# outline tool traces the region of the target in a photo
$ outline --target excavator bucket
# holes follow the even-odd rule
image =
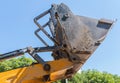
[[[95,19],[87,17],[76,15],[74,15],[70,9],[64,4],[63,3],[59,5],[58,5],[53,4],[51,10],[53,15],[51,16],[56,16],[56,19],[52,17],[53,23],[56,27],[55,28],[55,37],[56,39],[59,43],[61,45],[64,47],[65,52],[58,50],[61,55],[57,54],[60,56],[65,57],[69,57],[72,62],[76,63],[80,63],[79,68],[80,68],[91,55],[102,42],[105,38],[108,32],[111,28],[112,24],[113,26],[114,21],[103,19]],[[77,69],[76,67],[75,71]],[[66,51],[66,55],[65,53]]]
[[[83,63],[85,63],[85,62],[91,55],[102,42],[105,38],[113,23],[113,21],[105,20],[106,19],[101,19],[99,20],[86,17],[82,16],[74,16],[74,17],[67,21],[70,21],[63,24],[63,25],[65,32],[65,33],[67,37],[66,42],[68,42],[70,46],[69,50],[71,50],[71,54],[77,56],[79,56],[77,57],[73,57],[72,60],[74,61],[78,61],[79,63],[79,61]],[[78,57],[80,58],[78,60]],[[61,22],[62,24],[62,21]],[[70,27],[67,27],[68,26]]]

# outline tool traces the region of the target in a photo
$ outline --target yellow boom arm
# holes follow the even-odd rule
[[[42,65],[40,64],[35,64],[28,67],[21,68],[12,70],[10,71],[0,73],[0,83],[49,83],[55,81],[64,77],[65,78],[70,77],[66,75],[68,74],[66,73],[71,73],[67,71],[74,67],[73,65],[74,64],[70,62],[70,61],[66,59],[62,59],[60,60],[59,60],[48,62],[51,66],[53,68],[48,72],[44,70]]]

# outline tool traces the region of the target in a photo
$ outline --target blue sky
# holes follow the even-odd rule
[[[1,38],[0,45],[0,53],[3,53],[11,51],[16,49],[23,48],[29,46],[37,47],[38,46],[42,46],[41,42],[38,40],[34,34],[34,32],[37,28],[33,21],[33,18],[46,10],[50,8],[52,3],[58,3],[58,4],[62,2],[68,5],[70,8],[74,13],[75,14],[83,16],[86,16],[99,19],[101,18],[105,18],[113,20],[117,19],[117,21],[114,25],[112,29],[108,34],[106,39],[105,40],[95,52],[87,61],[82,68],[82,70],[91,69],[96,69],[102,71],[107,71],[107,72],[120,75],[120,36],[119,38],[120,32],[120,8],[120,0],[73,0],[75,1],[71,0],[1,0],[0,3],[0,40]],[[48,59],[47,55],[43,54],[45,59]]]

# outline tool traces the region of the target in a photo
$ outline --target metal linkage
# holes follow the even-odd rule
[[[0,60],[7,59],[14,57],[20,56],[26,54],[24,53],[29,53],[30,55],[34,52],[33,51],[36,53],[43,52],[48,52],[56,50],[54,49],[58,50],[63,48],[61,46],[55,47],[57,46],[51,46],[49,47],[34,47],[36,48],[29,47],[21,49],[20,49],[6,53],[2,54],[0,54]],[[39,62],[38,59],[37,61]]]
[[[3,60],[7,59],[18,56],[24,55],[24,53],[27,53],[27,48],[23,48],[25,49],[20,49],[10,52],[4,54],[0,54],[0,61]]]
[[[26,53],[27,53],[33,57],[37,62],[43,65],[44,70],[49,71],[50,69],[50,65],[45,62],[37,53],[42,52],[54,51],[56,49],[57,50],[63,48],[61,47],[52,46],[50,47],[35,47],[37,48],[28,47],[23,49],[19,49],[14,51],[3,54],[0,55],[0,61],[7,59],[8,59],[19,56],[24,55]]]
[[[35,34],[38,38],[44,45],[48,47],[49,45],[42,39],[43,38],[39,36],[38,32],[41,31],[53,42],[56,44],[58,44],[56,40],[55,41],[54,37],[52,37],[54,33],[52,29],[55,27],[51,25],[51,20],[50,20],[45,24],[42,26],[38,23],[40,22],[36,22],[44,16],[50,13],[50,9],[48,10],[34,18],[34,20],[35,24],[40,28],[36,30],[35,33]],[[48,26],[52,34],[52,36],[50,36],[50,34],[44,29],[47,25]]]
[[[39,38],[38,39],[44,43],[47,47],[49,46],[39,35],[38,33],[41,29],[41,28],[39,28],[35,31],[35,35]],[[48,21],[46,24],[42,26],[42,28],[43,29],[48,25]]]
[[[37,53],[35,49],[31,47],[28,48],[28,53],[39,63],[43,65],[43,69],[46,71],[50,71],[51,67],[51,66],[44,61]],[[38,49],[37,48],[37,50],[38,50]],[[40,49],[39,50],[40,52]]]

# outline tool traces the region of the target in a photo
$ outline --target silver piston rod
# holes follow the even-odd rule
[[[50,47],[34,47],[36,48],[29,47],[21,49],[20,49],[6,53],[2,54],[0,54],[0,61],[7,59],[9,59],[15,57],[24,55],[26,53],[30,54],[37,62],[42,63],[44,63],[42,61],[44,60],[40,59],[36,59],[39,57],[36,58],[36,54],[40,52],[47,52],[52,51],[56,49],[61,49],[61,47],[58,47],[52,46]],[[38,56],[40,57],[41,56],[37,55]],[[34,58],[34,56],[35,56],[35,57]]]

